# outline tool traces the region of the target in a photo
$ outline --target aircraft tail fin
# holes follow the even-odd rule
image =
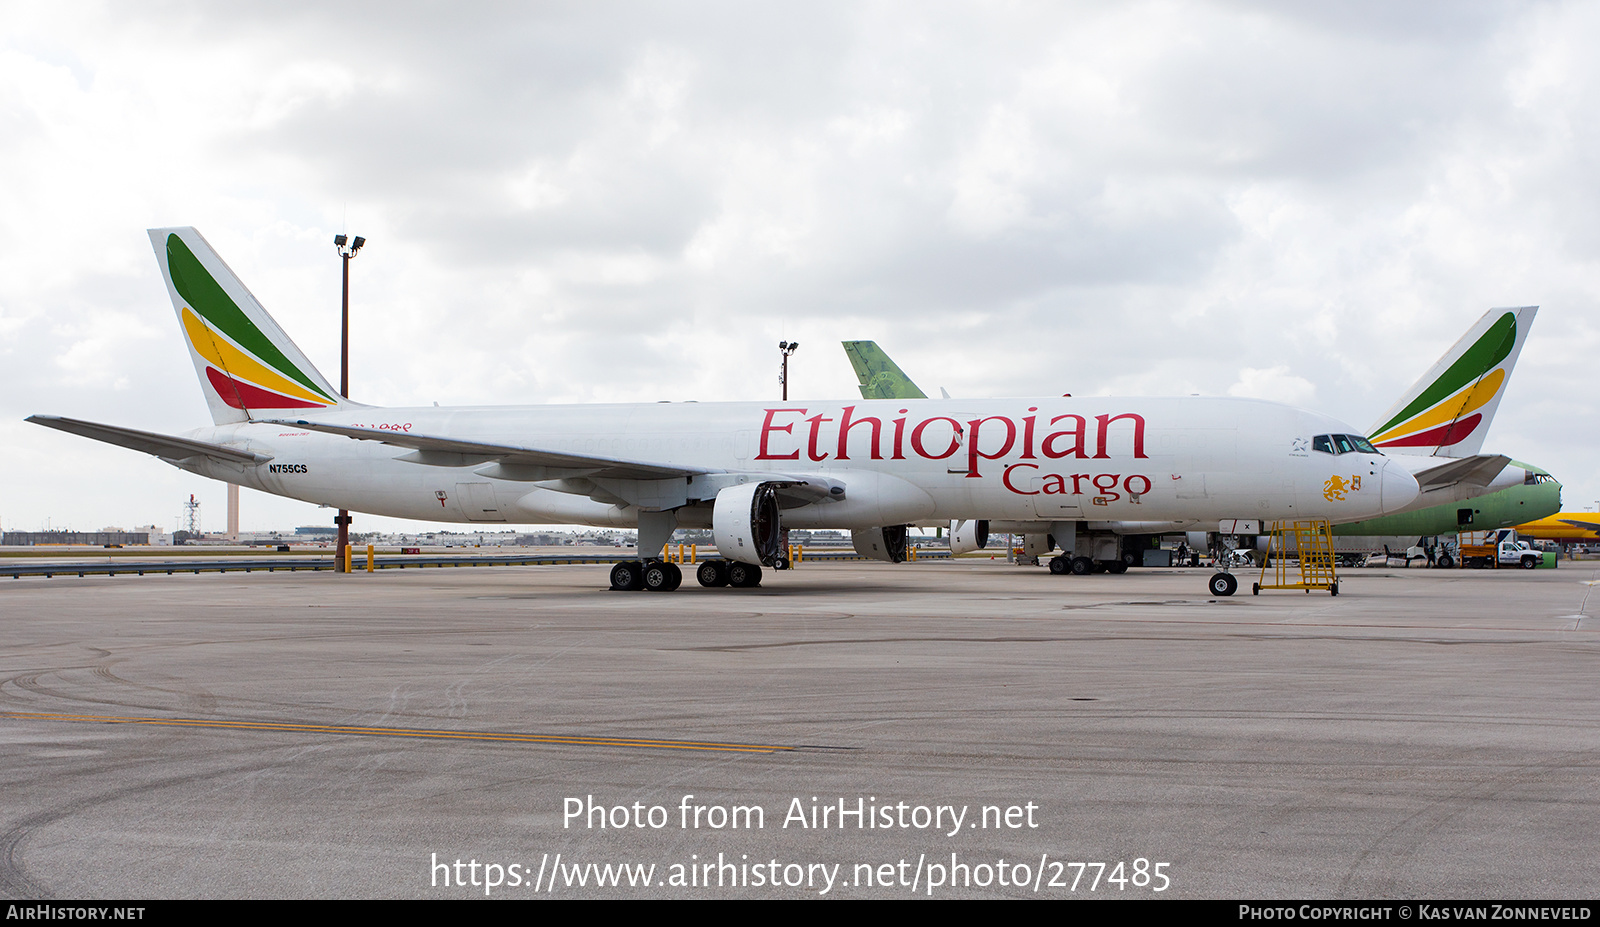
[[[858,378],[860,391],[864,399],[921,399],[927,397],[874,341],[844,341],[842,345]]]
[[[280,414],[277,410],[315,410],[350,404],[322,376],[194,227],[150,229],[150,238],[215,424],[242,422]]]
[[[1492,308],[1382,417],[1370,432],[1370,441],[1380,448],[1398,453],[1467,458],[1478,454],[1526,338],[1538,307]]]

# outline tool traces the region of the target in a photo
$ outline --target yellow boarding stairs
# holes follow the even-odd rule
[[[1260,580],[1252,585],[1252,594],[1257,595],[1264,589],[1304,589],[1308,594],[1313,589],[1325,589],[1336,597],[1339,591],[1335,568],[1336,563],[1329,521],[1324,520],[1271,523],[1269,558],[1262,566]],[[1294,538],[1297,561],[1298,579],[1290,571],[1288,546],[1285,539],[1290,536]],[[1276,582],[1266,583],[1269,566],[1274,570]]]

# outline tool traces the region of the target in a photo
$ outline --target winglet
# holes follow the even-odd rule
[[[1369,431],[1372,444],[1393,452],[1467,458],[1478,454],[1537,311],[1537,306],[1490,309]]]

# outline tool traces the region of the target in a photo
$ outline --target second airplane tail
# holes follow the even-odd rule
[[[843,341],[842,345],[858,378],[860,391],[864,399],[922,399],[927,397],[874,341]]]
[[[194,227],[151,229],[149,234],[215,424],[226,424],[282,414],[279,410],[318,410],[348,404],[316,369]]]

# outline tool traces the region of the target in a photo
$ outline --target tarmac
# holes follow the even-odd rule
[[[985,559],[911,564],[828,563],[767,575],[761,588],[610,593],[605,566],[557,565],[358,573],[264,572],[0,579],[0,895],[12,898],[1074,898],[1593,898],[1600,886],[1593,850],[1600,827],[1600,602],[1596,564],[1563,562],[1556,571],[1348,570],[1339,594],[1282,592],[1209,597],[1206,570],[1163,569],[1073,578]]]

